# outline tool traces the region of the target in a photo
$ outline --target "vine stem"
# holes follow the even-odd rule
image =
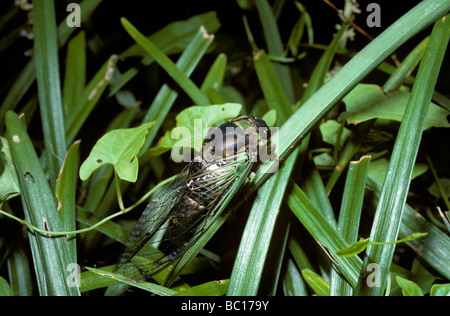
[[[74,235],[84,233],[92,230],[98,227],[108,221],[116,217],[126,213],[132,210],[147,199],[155,190],[173,180],[176,176],[173,176],[161,182],[154,187],[136,202],[132,205],[126,208],[123,208],[123,204],[122,202],[121,210],[107,217],[95,224],[87,228],[73,231],[63,231],[61,232],[49,231],[41,229],[28,222],[17,217],[2,210],[0,210],[0,214],[2,214],[14,220],[43,235],[49,236],[63,236]],[[119,203],[120,203],[120,198]]]

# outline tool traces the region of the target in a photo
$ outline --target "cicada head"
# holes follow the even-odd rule
[[[211,130],[208,134],[203,143],[202,150],[203,160],[211,163],[224,160],[236,160],[256,162],[258,150],[267,140],[270,136],[270,132],[268,126],[262,119],[249,115],[240,115]]]

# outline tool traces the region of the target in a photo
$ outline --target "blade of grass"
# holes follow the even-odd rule
[[[19,296],[33,296],[34,292],[33,289],[34,287],[32,273],[32,264],[30,263],[29,256],[27,256],[27,247],[26,242],[22,236],[21,236],[16,239],[15,246],[13,252],[9,255],[8,262],[8,276],[14,295]]]
[[[98,274],[103,277],[115,280],[150,292],[158,295],[165,296],[169,296],[179,293],[175,291],[160,285],[148,282],[138,282],[134,280],[125,277],[119,274],[114,273],[109,271],[104,271],[100,269],[96,269],[87,267],[88,270]]]
[[[269,54],[278,57],[284,57],[284,49],[277,25],[275,17],[271,8],[267,0],[259,0],[255,2],[263,28]],[[278,63],[273,63],[273,68],[279,79],[281,86],[284,91],[286,96],[290,103],[294,102],[295,95],[289,67]]]
[[[255,70],[257,74],[259,82],[269,109],[275,109],[277,112],[277,121],[280,123],[284,122],[292,115],[291,104],[288,99],[281,83],[266,53],[262,51],[255,52],[253,57]]]
[[[300,220],[303,225],[309,232],[329,253],[331,257],[331,260],[335,261],[336,265],[352,286],[356,286],[362,261],[356,256],[344,259],[349,259],[351,260],[345,260],[341,257],[334,254],[343,247],[341,246],[348,247],[348,243],[341,237],[339,232],[328,223],[326,221],[321,213],[300,188],[293,182],[292,190],[289,195],[287,201],[289,206],[296,217]]]
[[[209,70],[200,88],[203,93],[207,93],[209,89],[219,90],[222,85],[225,75],[226,68],[227,64],[227,56],[221,52],[218,56]]]
[[[21,198],[25,213],[26,221],[44,230],[51,230],[62,231],[62,226],[57,210],[56,201],[53,192],[48,184],[47,179],[40,165],[39,160],[28,135],[24,129],[23,124],[14,112],[8,112],[6,116],[6,123],[12,156],[18,173],[21,189]],[[34,234],[30,232],[29,236],[40,293],[44,295],[79,295],[78,287],[69,287],[66,281],[67,267],[73,260],[70,255],[67,241],[65,237],[53,238],[39,234]]]
[[[283,169],[278,171],[276,176],[270,178],[259,190],[248,219],[240,244],[237,257],[235,260],[227,295],[232,296],[253,296],[257,294],[258,289],[266,258],[280,207],[297,155],[291,155],[289,159],[285,163]]]
[[[347,243],[351,244],[357,241],[362,205],[365,189],[369,163],[370,161],[370,156],[364,156],[359,161],[351,162],[348,172],[343,194],[341,208],[339,215],[338,228],[342,236]],[[353,293],[353,288],[342,278],[338,274],[335,270],[332,270],[331,275],[331,279],[330,296],[351,296]]]
[[[37,80],[41,119],[47,156],[51,187],[54,188],[61,162],[66,153],[67,148],[65,134],[64,119],[62,106],[58,51],[57,38],[57,28],[55,18],[55,11],[53,1],[39,0],[33,0],[33,7],[34,33],[35,39],[34,44],[36,75]]]
[[[86,80],[86,49],[85,32],[81,31],[78,35],[73,38],[68,44],[66,60],[66,66],[63,89],[63,104],[65,117],[69,116],[69,114],[75,106],[79,96],[82,92],[84,88]]]
[[[61,218],[62,226],[65,231],[72,231],[76,229],[76,197],[75,195],[78,176],[79,160],[79,153],[78,153],[80,142],[79,141],[71,145],[64,160],[56,185],[56,196],[58,204],[58,212]],[[71,237],[68,242],[69,249],[73,262],[77,262],[76,240],[75,237]]]
[[[440,68],[450,35],[450,15],[438,20],[435,24],[421,63],[418,72],[398,135],[395,143],[388,170],[384,183],[371,232],[370,240],[377,242],[391,242],[396,240],[398,233],[409,187],[413,168],[419,147],[426,115]],[[362,271],[366,271],[367,266],[371,263],[377,264],[381,273],[380,278],[380,286],[369,287],[363,274],[361,275],[356,292],[359,295],[382,295],[385,288],[394,250],[396,245],[377,246],[371,245],[367,248]]]
[[[208,97],[200,91],[200,90],[166,55],[151,42],[141,33],[125,18],[121,18],[122,25],[132,38],[146,50],[149,54],[153,56],[158,64],[171,76],[197,105],[206,105],[210,104]],[[205,29],[204,31],[204,36],[212,40],[213,36],[207,34]]]
[[[399,67],[395,70],[386,82],[383,87],[383,91],[386,93],[390,91],[398,89],[409,74],[411,74],[420,61],[422,57],[429,40],[429,37],[427,37],[421,41],[408,55],[402,62]]]
[[[329,196],[334,186],[338,180],[345,170],[350,161],[354,156],[359,149],[368,132],[369,132],[374,123],[374,120],[365,122],[358,124],[343,149],[330,176],[326,185],[326,191]]]
[[[323,278],[319,275],[312,271],[308,269],[303,269],[302,272],[302,277],[318,296],[329,296],[330,286],[330,284]]]

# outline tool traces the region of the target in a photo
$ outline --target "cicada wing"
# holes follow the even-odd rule
[[[207,190],[202,190],[202,183],[204,174],[200,171],[185,178],[184,183],[194,181],[198,186],[198,192],[193,192],[187,189],[182,196],[176,195],[176,201],[171,205],[171,209],[160,223],[156,231],[164,231],[164,235],[158,238],[156,238],[159,244],[158,250],[154,247],[155,243],[148,242],[148,238],[140,242],[140,248],[136,251],[131,252],[124,251],[128,256],[125,261],[121,270],[122,273],[134,279],[143,279],[151,277],[161,272],[179,259],[192,247],[208,228],[214,213],[222,202],[223,194],[229,191],[233,184],[237,174],[233,171],[229,167],[226,172],[221,172],[220,176],[208,177],[208,183],[209,185]],[[150,218],[144,218],[144,213],[136,226],[137,226],[141,220],[145,223]],[[190,199],[195,199],[199,203],[188,204]],[[132,234],[130,241],[135,239]],[[184,187],[180,182],[179,186]]]
[[[164,225],[169,219],[173,215],[174,207],[184,195],[185,185],[186,171],[183,171],[171,182],[165,186],[151,198],[147,206],[135,226],[127,242],[116,266],[116,270],[120,272],[125,271],[125,266],[132,261],[131,260],[159,230],[164,229]],[[155,247],[150,246],[156,251]],[[148,253],[148,249],[144,252]]]
[[[231,200],[242,187],[251,170],[252,163],[246,163],[244,164],[234,164],[234,172],[229,171],[221,176],[214,179],[215,182],[222,184],[215,187],[211,193],[216,197],[209,205],[209,211],[198,224],[196,232],[192,237],[177,254],[177,262],[173,267],[164,284],[169,287],[182,270],[191,261],[213,236],[226,220],[229,214],[222,216],[223,211]]]

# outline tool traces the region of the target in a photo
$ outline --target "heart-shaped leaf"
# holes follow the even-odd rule
[[[132,182],[137,181],[138,165],[137,154],[144,143],[148,130],[155,122],[150,122],[135,128],[121,129],[113,130],[107,133],[98,140],[87,159],[83,163],[80,169],[79,175],[82,180],[86,180],[95,170],[106,164],[112,164],[120,179]]]

